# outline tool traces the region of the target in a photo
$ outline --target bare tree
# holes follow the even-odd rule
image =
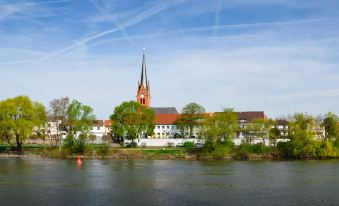
[[[69,107],[70,103],[68,97],[64,97],[57,99],[53,99],[49,104],[50,109],[49,112],[49,118],[52,123],[55,124],[56,130],[56,136],[50,135],[51,141],[53,147],[53,139],[55,140],[56,144],[57,145],[61,145],[61,131],[63,131],[67,130],[66,125],[67,115],[67,111]]]

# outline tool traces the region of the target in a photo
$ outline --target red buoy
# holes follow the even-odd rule
[[[83,163],[79,155],[75,158],[77,159],[76,162],[77,166],[80,167],[81,167]]]

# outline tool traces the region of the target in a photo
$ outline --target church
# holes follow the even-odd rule
[[[156,114],[155,127],[153,136],[146,138],[142,138],[138,139],[138,146],[164,146],[168,145],[177,146],[181,145],[185,141],[191,141],[196,142],[201,141],[196,138],[198,130],[193,132],[193,138],[188,139],[188,133],[184,134],[185,138],[180,138],[180,133],[175,124],[175,122],[180,116],[180,115],[175,107],[151,107],[151,88],[149,79],[147,77],[147,72],[145,52],[143,52],[142,60],[141,73],[140,79],[138,82],[136,98],[137,102],[154,110]],[[237,112],[239,124],[242,128],[243,127],[254,119],[259,118],[267,118],[263,111],[248,111],[246,112]],[[234,140],[235,144],[239,145],[244,139],[241,131]],[[213,112],[208,114],[213,115]]]
[[[174,123],[180,115],[175,107],[151,107],[151,91],[150,82],[147,77],[147,70],[146,63],[145,52],[143,52],[142,60],[141,73],[140,79],[138,82],[136,98],[136,101],[143,105],[148,107],[154,110],[156,114],[156,120],[155,124],[156,124],[154,132],[153,138],[173,138],[178,135],[177,129]]]

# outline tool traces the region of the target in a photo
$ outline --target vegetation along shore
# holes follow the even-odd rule
[[[154,128],[155,112],[150,108],[133,101],[125,102],[115,108],[110,118],[112,123],[110,133],[103,138],[103,143],[94,145],[89,130],[95,118],[92,108],[76,100],[71,101],[67,98],[53,99],[48,110],[41,103],[35,102],[25,95],[0,101],[0,156],[6,156],[19,155],[58,158],[71,158],[77,155],[81,155],[85,158],[138,159],[283,159],[288,158],[297,159],[310,158],[319,159],[339,157],[339,128],[337,115],[331,112],[316,117],[303,113],[298,113],[284,116],[285,126],[282,130],[279,126],[282,119],[271,119],[267,118],[255,119],[245,125],[239,124],[236,113],[231,108],[227,108],[222,111],[211,114],[207,113],[203,107],[196,103],[191,103],[185,106],[175,123],[180,132],[177,137],[185,140],[182,145],[170,145],[158,147],[137,146],[136,141],[142,139],[152,139]],[[51,120],[58,123],[56,135],[52,136],[48,130]],[[240,143],[236,143],[234,139],[240,132],[245,136]],[[42,139],[45,144],[30,144],[30,140]],[[198,145],[196,140],[201,141]],[[118,139],[122,141],[113,142]]]

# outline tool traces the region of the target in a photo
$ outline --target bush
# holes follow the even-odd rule
[[[293,154],[294,148],[294,147],[293,143],[290,141],[286,142],[279,142],[277,145],[277,149],[280,154],[281,155],[285,157],[294,157],[294,152]]]
[[[269,151],[269,148],[267,147],[262,143],[256,143],[258,144],[251,145],[251,152],[257,154],[262,154]]]
[[[227,145],[222,144],[218,144],[214,147],[216,148],[211,152],[212,157],[218,159],[222,159],[226,157],[228,157],[232,150],[232,148]]]
[[[187,141],[183,143],[183,147],[186,148],[194,148],[195,145],[194,142],[190,141]]]
[[[246,143],[244,143],[240,145],[237,150],[237,155],[241,157],[242,158],[248,158],[250,153],[252,153],[252,149],[250,144]]]
[[[103,156],[105,156],[109,154],[109,152],[110,146],[108,144],[104,144],[102,145],[96,149],[97,154]]]
[[[78,138],[75,138],[73,134],[71,133],[69,133],[64,141],[63,145],[63,149],[64,149],[66,153],[73,154],[84,154],[85,151],[89,149],[88,145],[87,144],[87,135],[85,134],[80,134]]]
[[[294,157],[293,150],[294,152],[294,146],[292,142],[290,141],[286,142],[278,142],[277,147],[277,149],[280,154],[281,155],[285,157]]]
[[[132,143],[132,142],[128,143],[125,143],[125,147],[128,148],[132,148],[137,147],[137,143],[135,142]]]
[[[8,150],[6,145],[0,145],[0,154],[2,152],[6,152]]]

